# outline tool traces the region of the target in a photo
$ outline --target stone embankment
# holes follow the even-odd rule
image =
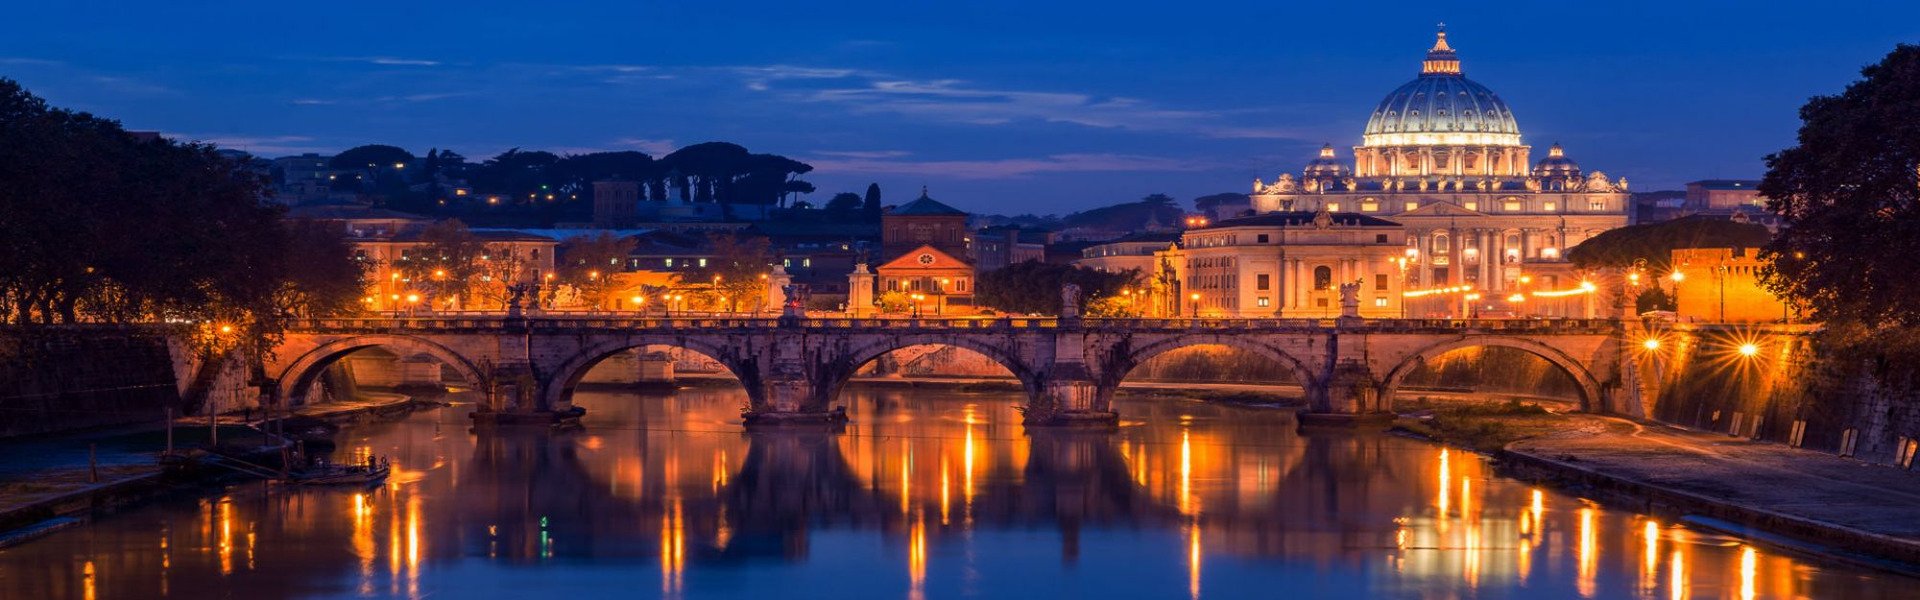
[[[1550,484],[1598,501],[1736,535],[1778,547],[1884,569],[1920,574],[1920,476],[1902,469],[1779,444],[1655,423],[1584,414],[1562,414],[1484,405],[1433,409],[1418,419],[1402,419],[1400,429],[1491,453],[1499,459],[1507,475]]]

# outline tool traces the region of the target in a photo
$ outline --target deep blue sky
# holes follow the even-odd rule
[[[878,180],[891,203],[908,199],[923,185],[954,205],[975,211],[1060,213],[1162,192],[1184,199],[1219,191],[1245,191],[1253,178],[1297,170],[1324,141],[1351,147],[1376,101],[1414,75],[1437,21],[1445,21],[1468,74],[1507,99],[1537,154],[1557,139],[1581,165],[1628,177],[1637,190],[1672,188],[1692,179],[1758,177],[1763,155],[1792,143],[1797,109],[1810,95],[1835,93],[1899,42],[1920,42],[1920,2],[1603,2],[1506,3],[1292,2],[830,2],[251,2],[28,2],[9,5],[0,24],[0,75],[17,79],[53,103],[116,117],[127,125],[271,155],[340,149],[368,142],[454,149],[477,160],[514,146],[568,152],[634,148],[656,153],[700,141],[723,140],[812,162],[819,199]]]

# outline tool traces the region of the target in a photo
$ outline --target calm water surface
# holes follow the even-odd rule
[[[590,411],[580,432],[468,431],[465,406],[418,412],[402,420],[345,430],[339,455],[390,454],[398,467],[390,484],[373,490],[270,488],[257,482],[217,495],[145,506],[0,553],[0,598],[714,597],[791,598],[1234,598],[1238,597],[1893,598],[1920,595],[1916,580],[1791,557],[1497,477],[1481,457],[1383,434],[1299,433],[1287,413],[1166,399],[1120,401],[1118,409],[1129,417],[1117,433],[1027,432],[1018,423],[1018,394],[850,389],[853,423],[842,433],[742,433],[737,416],[745,394],[729,388],[685,388],[675,392],[583,391],[576,401]]]

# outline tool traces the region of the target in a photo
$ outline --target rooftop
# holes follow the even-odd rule
[[[1278,227],[1315,227],[1315,219],[1319,213],[1303,211],[1292,211],[1288,212],[1272,212],[1253,216],[1219,220],[1203,228],[1218,228],[1255,226]],[[1362,214],[1350,212],[1328,213],[1332,225],[1347,227],[1401,227],[1399,223]]]

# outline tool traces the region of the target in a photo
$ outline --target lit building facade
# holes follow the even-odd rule
[[[918,199],[883,213],[881,237],[882,260],[875,269],[881,294],[895,293],[905,295],[918,314],[946,314],[950,306],[971,307],[974,293],[975,266],[970,257],[969,248],[970,237],[966,223],[969,214],[929,198],[925,189]]]
[[[1409,289],[1474,288],[1495,299],[1513,291],[1576,286],[1579,281],[1563,251],[1599,233],[1628,224],[1630,205],[1626,179],[1610,179],[1598,170],[1584,170],[1557,143],[1536,163],[1509,106],[1488,88],[1465,77],[1443,29],[1423,62],[1418,78],[1392,91],[1372,112],[1350,166],[1329,144],[1297,174],[1286,172],[1271,182],[1255,180],[1251,199],[1255,213],[1345,212],[1389,220],[1403,227]]]
[[[1323,208],[1317,212],[1279,212],[1218,221],[1185,231],[1179,247],[1160,253],[1161,263],[1173,267],[1176,286],[1153,293],[1174,295],[1174,314],[1184,316],[1254,318],[1313,318],[1338,316],[1341,312],[1341,284],[1356,284],[1361,317],[1390,318],[1402,316],[1406,230],[1398,223],[1356,213],[1332,213]]]
[[[1749,323],[1790,322],[1794,316],[1788,305],[1760,284],[1760,272],[1767,262],[1760,259],[1758,248],[1699,248],[1673,250],[1671,255],[1673,270],[1666,283],[1672,288],[1678,318],[1688,322]]]

